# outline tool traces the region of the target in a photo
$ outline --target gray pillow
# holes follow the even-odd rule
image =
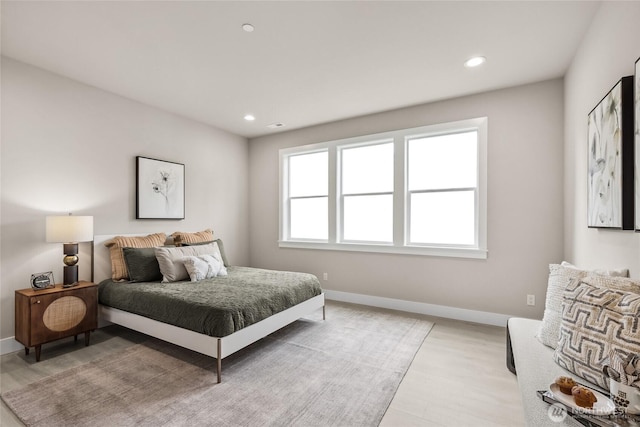
[[[223,243],[221,239],[214,239],[216,240],[206,242],[192,243],[183,243],[182,246],[196,246],[209,244],[213,243],[217,243],[220,254],[221,255],[224,266],[227,267],[229,266],[226,256]]]
[[[129,272],[129,280],[132,282],[150,282],[159,281],[162,279],[162,275],[159,264],[155,255],[155,248],[138,248],[124,247],[122,249],[125,263]]]

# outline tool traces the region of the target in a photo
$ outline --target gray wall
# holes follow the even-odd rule
[[[496,313],[542,317],[549,263],[562,261],[563,252],[563,80],[553,80],[544,82],[398,110],[250,140],[250,257],[252,266],[307,271],[322,277],[323,272],[328,272],[329,280],[322,283],[325,289]],[[482,116],[488,116],[488,260],[288,249],[278,249],[278,149],[391,130],[453,121]],[[526,307],[526,294],[536,294],[538,304],[534,307]]]
[[[4,57],[2,63],[1,229],[0,338],[14,336],[14,290],[27,287],[31,273],[52,270],[58,282],[62,279],[62,244],[45,243],[45,216],[55,214],[94,215],[94,234],[195,231],[211,227],[223,241],[233,264],[247,264],[249,260],[248,241],[248,143],[246,139],[103,91]],[[137,155],[184,163],[186,174],[186,219],[181,221],[135,220],[135,159]],[[80,279],[89,279],[89,244],[81,244]]]
[[[640,234],[629,231],[619,231],[587,228],[587,115],[599,102],[620,78],[634,73],[634,64],[640,55],[640,2],[603,2],[598,11],[565,77],[565,257],[580,266],[610,268],[630,268],[632,277],[640,278]],[[636,186],[640,184],[636,178]]]

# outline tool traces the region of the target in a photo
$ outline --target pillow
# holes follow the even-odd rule
[[[180,239],[182,244],[189,243],[194,243],[209,242],[214,240],[213,232],[211,229],[207,229],[200,232],[191,233],[179,232],[175,232],[171,235],[175,240],[176,238]]]
[[[159,264],[160,270],[163,276],[162,282],[172,282],[190,279],[189,275],[182,260],[188,256],[215,255],[221,259],[218,247],[216,243],[196,246],[178,247],[155,247],[155,255]]]
[[[571,282],[564,292],[562,318],[559,343],[554,353],[554,359],[559,365],[575,374],[608,390],[609,386],[608,380],[603,372],[603,368],[612,349],[618,351],[625,357],[629,354],[640,354],[640,326],[637,321],[640,314],[640,295],[637,291],[624,290],[617,284],[612,288],[598,286],[604,276],[593,275],[582,280],[578,279]]]
[[[225,252],[223,243],[221,239],[216,239],[212,241],[193,243],[182,244],[184,245],[182,246],[193,246],[202,245],[206,244],[217,243],[221,258],[225,267],[228,267],[229,265]]]
[[[591,272],[578,269],[570,263],[563,261],[560,265],[556,264],[549,265],[549,277],[542,323],[536,336],[540,342],[549,347],[556,349],[558,342],[562,311],[563,292],[566,287],[572,280],[584,278],[588,275],[599,275],[600,277],[611,276],[623,276],[628,273],[628,269],[610,270],[595,270]],[[628,287],[637,282],[630,281],[631,285],[623,281],[631,279],[623,279],[618,284]],[[605,282],[601,281],[601,286],[607,286]]]
[[[126,247],[122,249],[125,262],[128,272],[130,281],[135,282],[147,282],[160,281],[162,278],[162,274],[156,257],[154,248],[132,248]]]
[[[541,343],[547,346],[555,349],[558,343],[562,312],[563,293],[568,284],[573,280],[585,277],[587,273],[584,271],[566,267],[558,264],[549,264],[549,270],[548,285],[546,294],[545,307],[542,322],[539,330],[536,336]]]
[[[137,236],[133,237],[121,236],[117,236],[110,240],[104,243],[110,249],[110,253],[112,269],[112,280],[125,280],[129,279],[128,271],[125,262],[122,248],[126,247],[137,248],[149,248],[162,245],[166,242],[166,233],[156,233],[145,236]]]
[[[617,269],[609,270],[596,269],[588,271],[593,273],[607,276],[618,277],[629,277],[629,269]],[[574,269],[579,270],[577,267],[570,263],[562,260],[561,266]]]
[[[226,276],[227,274],[226,268],[224,267],[221,259],[217,258],[217,255],[202,255],[197,257],[191,256],[186,257],[182,260],[189,275],[191,281],[197,281],[205,279],[213,278],[217,276]]]

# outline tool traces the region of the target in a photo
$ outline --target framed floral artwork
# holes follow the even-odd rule
[[[136,156],[136,219],[185,219],[185,168],[184,164]]]
[[[588,195],[587,199],[588,227],[634,230],[634,170],[633,87],[633,76],[622,78],[588,115]]]

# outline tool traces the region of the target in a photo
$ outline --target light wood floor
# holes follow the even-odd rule
[[[522,404],[515,377],[505,367],[505,328],[496,327],[444,319],[426,317],[436,324],[416,355],[381,423],[382,427],[439,426],[496,426],[515,427],[524,425]],[[145,340],[145,336],[117,326],[111,326],[94,332],[90,347],[84,347],[80,338],[75,345],[72,338],[43,346],[41,362],[35,363],[33,350],[29,357],[25,358],[24,351],[0,356],[0,392],[9,391],[40,379],[118,351]],[[22,424],[2,401],[0,409],[0,425],[4,427],[22,426]]]
[[[513,427],[524,426],[524,412],[516,378],[506,367],[506,328],[497,327],[437,318],[428,318],[436,324],[416,355],[381,423],[381,427],[442,426],[498,426]]]

